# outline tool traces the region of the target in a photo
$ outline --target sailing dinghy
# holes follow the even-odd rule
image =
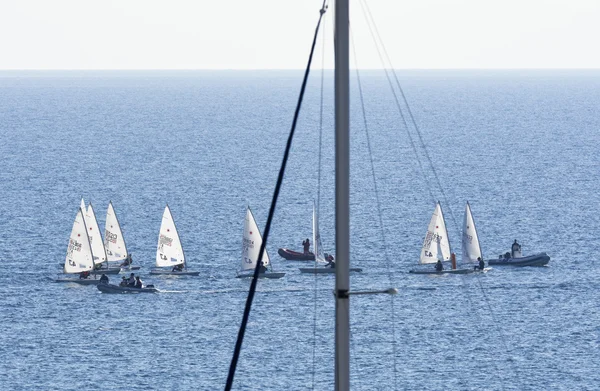
[[[477,232],[469,202],[466,203],[466,204],[463,222],[462,239],[462,263],[478,263],[479,259],[483,259],[483,257]],[[473,270],[478,271],[482,271],[484,272],[492,268],[485,268],[482,270],[476,265]]]
[[[319,228],[317,210],[313,201],[313,242],[315,257],[315,266],[311,268],[299,268],[301,273],[322,274],[335,274],[336,271],[334,266],[336,264],[334,263],[330,266],[316,266],[320,263],[323,264],[327,263],[325,256],[323,252],[320,233]],[[349,272],[360,272],[363,270],[359,268],[349,268]]]
[[[66,256],[63,268],[63,272],[70,275],[79,274],[86,272],[91,272],[94,268],[94,263],[92,249],[87,232],[85,220],[83,211],[80,206],[73,224]],[[54,282],[70,282],[85,285],[97,285],[100,279],[92,278],[71,278],[58,278]]]
[[[442,262],[453,260],[453,268],[440,271],[433,269],[420,269],[410,270],[409,273],[418,274],[463,274],[472,273],[474,269],[456,269],[454,255],[451,251],[451,249],[445,222],[441,206],[438,201],[431,218],[422,248],[419,263],[422,264],[435,265],[439,258]]]
[[[157,269],[152,269],[149,274],[158,275],[176,275],[199,276],[199,271],[191,271],[187,269],[184,252],[181,243],[170,209],[167,204],[164,211],[160,228],[156,256],[156,265]],[[182,270],[177,270],[180,266]]]
[[[86,209],[81,209],[85,211],[85,219],[89,240],[91,245],[95,268],[91,273],[94,274],[118,274],[122,269],[118,266],[109,266],[107,254],[93,207],[91,201]],[[82,203],[83,205],[83,198]]]
[[[248,205],[245,220],[243,238],[242,253],[241,268],[236,277],[239,278],[253,278],[262,242],[262,237],[253,215]],[[270,265],[270,259],[266,247],[262,259],[262,263],[267,270],[258,274],[259,278],[279,279],[285,276],[285,273],[281,272],[274,272],[268,269]]]
[[[105,226],[105,230],[104,245],[106,250],[108,263],[109,262],[116,264],[124,270],[137,270],[141,267],[131,265],[131,264],[123,266],[124,261],[129,258],[130,260],[132,255],[128,253],[125,241],[122,232],[119,221],[111,201],[109,201],[106,217]]]

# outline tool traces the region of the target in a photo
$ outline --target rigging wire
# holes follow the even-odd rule
[[[354,60],[355,64],[358,90],[359,92],[363,124],[365,130],[370,161],[371,174],[373,182],[379,221],[379,227],[381,231],[382,239],[384,247],[384,252],[390,286],[393,286],[393,273],[390,258],[388,254],[388,249],[381,209],[381,205],[377,183],[375,175],[375,171],[369,131],[368,126],[361,82],[356,50],[354,42],[352,29],[350,28],[351,43],[354,54]],[[393,340],[392,344],[393,360],[394,389],[397,389],[397,346],[395,314],[394,295],[389,295],[390,300],[392,329],[392,336]]]
[[[231,390],[240,353],[256,289],[260,267],[268,238],[279,194],[281,188],[288,159],[303,99],[310,70],[318,34],[322,19],[326,11],[326,0],[323,1],[313,39],[307,65],[305,71],[291,127],[273,195],[266,224],[264,230],[263,241],[260,247],[259,254],[247,298],[243,316],[230,366],[225,389],[227,391]]]
[[[317,187],[316,214],[319,215],[320,205],[321,172],[322,142],[323,116],[324,81],[325,56],[326,40],[326,16],[323,20],[322,47],[320,90],[320,102],[319,125],[318,157],[317,174]],[[314,290],[313,327],[312,365],[312,389],[315,390],[316,357],[317,314],[318,286],[318,282],[317,273],[314,273]],[[315,251],[315,267],[317,267],[317,252]],[[313,243],[313,248],[315,249],[316,243]],[[327,4],[323,6],[327,9]]]
[[[420,145],[424,152],[432,171],[439,189],[440,189],[445,203],[449,206],[445,192],[422,137],[421,131],[416,122],[413,115],[390,58],[386,48],[380,35],[369,7],[365,0],[360,0],[360,4],[363,11],[368,16],[367,21],[370,30],[387,78],[393,91],[392,84],[388,74],[386,64],[382,57],[379,45],[380,44],[384,53],[390,68],[390,72],[393,74],[396,85],[400,92],[405,106],[411,121],[420,141]],[[481,282],[481,277],[477,275],[477,281],[493,320],[493,325],[501,336],[504,334],[498,325],[495,314],[491,305],[489,299]],[[452,208],[448,207],[455,228],[460,235],[460,230],[456,219],[452,211]],[[513,371],[521,384],[523,383],[520,378],[520,374],[512,360],[510,361]],[[418,154],[411,137],[411,144],[419,162],[420,169],[424,170],[418,159]],[[502,337],[502,342],[507,354],[509,351],[508,346],[506,342],[506,338]],[[470,307],[474,308],[467,290],[466,298],[469,302]],[[401,114],[404,124],[407,128],[408,133],[408,127],[403,115]],[[462,288],[465,289],[464,276],[462,276]],[[478,319],[482,324],[483,322],[478,313],[476,313]],[[399,112],[401,110],[400,106],[396,100]],[[502,387],[504,390],[504,383],[501,378]],[[494,361],[497,370],[499,369]],[[395,91],[393,96],[396,98]]]

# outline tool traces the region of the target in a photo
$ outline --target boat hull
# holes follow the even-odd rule
[[[299,268],[299,269],[301,273],[318,274],[335,274],[336,272],[336,268],[322,267],[320,268]],[[349,268],[349,272],[362,272],[362,268]]]
[[[278,254],[282,257],[288,260],[305,261],[313,261],[315,260],[315,256],[314,254],[310,252],[306,254],[304,253],[298,252],[284,248],[279,248],[278,250]]]
[[[439,274],[437,275],[446,274],[469,274],[479,270],[469,269],[449,269],[447,270],[438,271],[434,270],[409,270],[409,273],[414,274]]]
[[[268,273],[259,273],[259,274],[258,278],[275,279],[279,279],[285,276],[285,273],[281,272],[270,272]],[[252,274],[239,274],[235,277],[238,278],[252,278],[255,276]]]
[[[199,276],[200,271],[185,271],[187,270],[181,271],[164,270],[158,269],[152,269],[150,272],[151,275],[159,275],[188,276]]]
[[[122,287],[117,285],[111,284],[98,284],[97,286],[98,290],[104,293],[120,294],[124,294],[131,293],[129,294],[146,293],[155,293],[159,292],[157,288],[151,287],[140,288],[128,287]]]
[[[118,274],[121,272],[121,268],[117,267],[118,268],[112,268],[112,267],[108,269],[104,269],[92,270],[91,269],[90,274],[96,275],[109,274]]]
[[[88,279],[68,278],[56,278],[58,279],[54,280],[55,282],[60,283],[74,283],[82,285],[98,285],[100,280],[98,279]]]
[[[548,264],[551,258],[544,252],[540,253],[524,257],[516,258],[505,258],[489,260],[488,263],[489,265],[504,266],[544,266]]]

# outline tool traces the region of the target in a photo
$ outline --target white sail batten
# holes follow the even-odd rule
[[[79,208],[72,228],[64,266],[64,273],[79,273],[85,271],[89,271],[94,269],[94,263],[92,255],[92,251],[87,232],[83,210]]]
[[[323,251],[319,227],[317,210],[314,201],[313,203],[313,244],[315,257],[315,261],[320,262],[326,262]]]
[[[463,262],[476,262],[482,254],[476,228],[469,203],[467,202],[463,221],[462,242],[462,258]]]
[[[420,257],[420,264],[429,264],[436,263],[439,258],[444,261],[450,261],[451,252],[450,245],[447,233],[446,226],[440,203],[438,202],[430,221],[423,245]]]
[[[161,224],[158,241],[156,257],[156,267],[162,267],[174,266],[182,264],[185,265],[185,257],[181,243],[170,209],[167,204],[164,211]]]
[[[259,254],[260,248],[262,244],[262,237],[250,208],[248,206],[245,220],[243,236],[242,253],[241,270],[243,271],[255,269]],[[267,250],[265,249],[262,260],[265,267],[269,265],[270,261]]]
[[[106,250],[104,244],[95,214],[92,204],[90,203],[87,208],[86,217],[85,222],[87,227],[89,240],[91,245],[93,257],[95,264],[100,264],[107,261],[107,257]]]
[[[108,261],[120,261],[125,259],[128,255],[124,237],[123,237],[119,222],[113,207],[112,202],[109,202],[106,218],[104,243]]]

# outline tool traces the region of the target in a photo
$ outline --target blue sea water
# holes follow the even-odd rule
[[[233,278],[240,263],[242,227],[247,203],[263,228],[301,82],[301,72],[0,72],[0,157],[1,161],[0,235],[0,390],[215,390],[223,388],[250,281]],[[398,73],[436,173],[430,168],[417,134],[411,129],[414,151],[383,73],[361,72],[369,136],[367,140],[355,76],[352,96],[351,265],[365,269],[350,279],[353,289],[399,288],[398,296],[369,296],[352,298],[352,390],[542,390],[598,389],[600,353],[599,211],[600,71],[405,71]],[[333,277],[300,275],[298,262],[285,261],[276,254],[278,246],[300,249],[303,238],[311,237],[312,202],[317,193],[319,126],[319,72],[310,81],[268,245],[274,269],[288,273],[282,280],[260,281],[236,377],[236,390],[333,389]],[[107,204],[113,202],[135,262],[142,265],[142,277],[165,292],[153,295],[104,295],[93,287],[54,283],[81,197],[93,203],[102,228]],[[505,252],[516,237],[527,254],[545,250],[552,258],[547,268],[494,268],[486,274],[433,276],[409,275],[406,271],[415,267],[426,228],[436,200],[442,201],[453,246],[460,256],[459,232],[465,201],[470,201],[486,259]],[[146,274],[152,266],[163,208],[170,204],[191,269],[201,270],[198,278],[153,277]],[[327,251],[334,248],[332,79],[326,74],[320,197],[321,234]]]

